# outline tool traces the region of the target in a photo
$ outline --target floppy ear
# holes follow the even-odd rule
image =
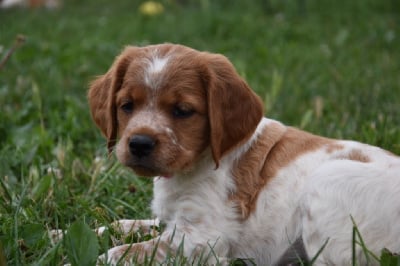
[[[221,157],[235,147],[246,141],[252,135],[263,116],[263,105],[261,100],[250,88],[247,84],[237,73],[233,66],[227,58],[221,55],[215,54],[207,54],[208,59],[207,61],[208,75],[207,79],[208,85],[207,91],[208,103],[208,111],[209,117],[211,146],[213,158],[217,166]]]
[[[92,117],[96,124],[100,129],[107,140],[107,146],[110,153],[116,142],[118,122],[117,124],[115,96],[122,84],[125,73],[133,57],[133,53],[134,47],[128,47],[117,57],[107,73],[99,77],[91,82],[88,94],[88,99]]]

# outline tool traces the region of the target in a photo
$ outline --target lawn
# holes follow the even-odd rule
[[[76,227],[83,230],[105,224],[119,218],[145,218],[150,216],[151,180],[136,177],[107,155],[105,141],[91,120],[86,98],[88,83],[97,75],[104,73],[120,50],[127,44],[142,45],[164,42],[181,43],[198,49],[221,53],[228,56],[253,89],[264,99],[266,115],[270,117],[315,133],[335,138],[353,139],[380,146],[400,155],[400,7],[395,0],[374,0],[334,1],[325,0],[293,1],[254,1],[164,0],[162,13],[152,16],[139,12],[140,1],[68,0],[59,10],[33,9],[16,9],[0,10],[0,60],[5,56],[19,34],[25,36],[25,42],[17,49],[0,71],[0,266],[6,260],[9,265],[61,265],[71,260],[74,247],[65,242],[51,243],[46,234],[48,229],[57,228],[65,229],[75,222]],[[98,241],[79,233],[75,240],[93,247],[95,255],[106,248],[104,243],[89,245]]]

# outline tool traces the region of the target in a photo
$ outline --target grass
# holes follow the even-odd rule
[[[48,228],[67,228],[75,222],[87,224],[89,229],[119,218],[145,218],[150,216],[151,180],[137,178],[106,155],[105,141],[90,119],[86,98],[87,83],[95,76],[104,73],[120,50],[127,44],[142,45],[163,42],[181,43],[199,49],[222,53],[230,58],[241,74],[265,101],[268,116],[319,134],[335,138],[353,139],[380,146],[400,155],[400,74],[399,24],[400,20],[400,8],[394,0],[365,0],[343,1],[314,0],[304,1],[217,1],[163,1],[164,12],[157,16],[147,16],[138,12],[140,1],[118,1],[111,3],[104,0],[67,0],[61,10],[29,9],[0,10],[0,58],[3,58],[18,34],[24,34],[26,41],[11,57],[0,72],[0,241],[0,266],[5,259],[9,265],[60,265],[74,258],[72,246],[64,243],[52,245],[46,234]],[[106,246],[100,245],[97,251],[102,252]],[[381,261],[390,261],[391,256],[385,257]],[[94,241],[81,238],[77,235],[79,241]]]

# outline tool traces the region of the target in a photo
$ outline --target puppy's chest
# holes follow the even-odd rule
[[[205,171],[202,176],[188,177],[192,180],[184,180],[177,178],[166,179],[162,178],[156,178],[154,184],[154,196],[152,204],[153,214],[162,220],[168,223],[176,223],[182,220],[185,222],[193,224],[210,223],[214,220],[218,220],[233,219],[236,214],[233,204],[229,199],[229,195],[233,189],[233,181],[226,171],[218,170],[220,171]]]

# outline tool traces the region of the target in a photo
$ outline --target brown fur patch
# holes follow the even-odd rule
[[[236,202],[242,219],[247,219],[255,209],[258,196],[269,180],[276,176],[278,171],[303,154],[313,151],[325,145],[330,145],[331,147],[340,148],[334,145],[334,140],[318,136],[290,127],[286,127],[277,123],[266,127],[259,139],[255,141],[251,147],[239,160],[233,171],[237,189],[230,199]]]
[[[327,147],[326,151],[329,153],[334,153],[332,152],[336,151],[344,149],[344,146],[340,144],[336,143],[330,143],[332,144],[328,144]]]
[[[370,158],[364,154],[359,150],[357,149],[353,149],[348,155],[348,159],[350,160],[363,162],[365,163],[370,162]]]
[[[261,99],[255,94],[244,80],[239,76],[234,67],[225,56],[213,54],[203,53],[203,60],[206,67],[204,71],[203,78],[206,82],[208,89],[207,94],[208,110],[210,125],[210,137],[212,154],[217,166],[221,158],[230,151],[241,144],[247,141],[256,128],[263,115],[263,105]]]
[[[242,155],[233,171],[233,175],[235,179],[237,189],[230,199],[237,203],[242,218],[244,219],[248,217],[250,213],[254,210],[256,201],[261,188],[263,188],[268,181],[268,177],[260,174],[265,166],[264,163],[265,158],[270,151],[282,137],[286,130],[285,126],[278,123],[270,125],[265,128],[260,136],[252,145],[246,153]]]
[[[323,146],[328,145],[333,146],[335,141],[330,139],[315,135],[289,126],[285,134],[281,139],[274,147],[268,155],[266,159],[265,166],[262,173],[264,175],[271,177],[275,176],[280,169],[286,166],[291,162],[301,155],[315,150]]]

